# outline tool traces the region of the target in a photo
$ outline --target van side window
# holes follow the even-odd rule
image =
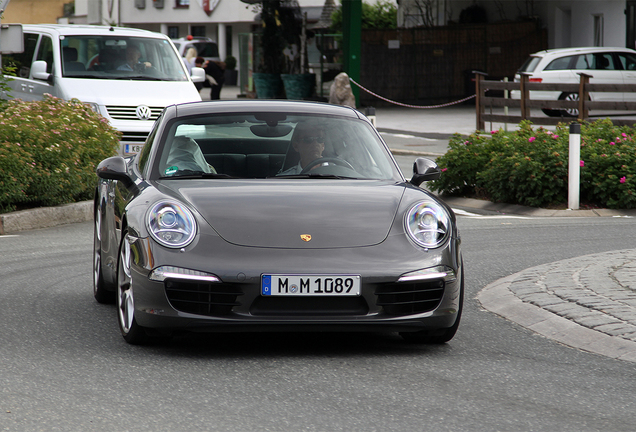
[[[23,34],[23,42],[24,50],[22,53],[8,54],[2,55],[2,67],[5,72],[9,70],[9,68],[15,68],[15,75],[22,78],[28,78],[30,74],[30,70],[38,39],[38,34],[26,33]]]
[[[47,66],[46,73],[52,73],[53,69],[53,46],[51,38],[43,35],[41,39],[36,60],[43,60],[47,62]]]

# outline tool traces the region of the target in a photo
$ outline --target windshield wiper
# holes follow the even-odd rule
[[[267,178],[275,178],[294,179],[309,178],[332,179],[359,179],[359,177],[354,177],[342,176],[331,174],[305,173],[307,174],[301,174],[289,175],[269,177]]]
[[[159,178],[163,180],[168,179],[219,179],[236,178],[226,174],[208,173],[200,171],[186,170],[180,170],[170,176],[164,176]]]

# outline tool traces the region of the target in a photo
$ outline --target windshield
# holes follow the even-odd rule
[[[220,115],[195,117],[176,121],[169,128],[158,158],[158,177],[169,178],[273,178],[279,179],[305,178],[400,179],[399,174],[386,148],[373,130],[366,122],[359,120],[290,113],[273,113]]]
[[[188,80],[179,57],[169,42],[164,39],[133,37],[82,36],[66,36],[61,40],[62,52],[63,76],[74,78],[105,79],[123,79],[177,81],[184,81]]]

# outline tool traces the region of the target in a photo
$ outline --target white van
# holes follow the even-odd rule
[[[123,133],[121,154],[133,154],[140,151],[153,124],[166,106],[177,103],[202,100],[193,83],[205,81],[205,71],[196,67],[190,78],[171,40],[165,35],[144,30],[103,26],[42,24],[38,25],[23,25],[24,53],[1,56],[3,68],[14,67],[16,76],[8,83],[11,88],[10,97],[26,100],[40,100],[47,93],[65,100],[75,98],[88,104],[108,120],[112,125]]]

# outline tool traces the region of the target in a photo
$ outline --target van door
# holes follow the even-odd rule
[[[23,32],[23,38],[24,50],[22,53],[8,54],[2,56],[2,67],[5,74],[11,81],[7,82],[11,89],[10,96],[17,99],[31,100],[31,96],[28,90],[31,83],[31,65],[33,61],[39,38],[39,34]]]
[[[19,66],[16,62],[16,67],[18,67],[18,76],[8,83],[12,90],[10,95],[14,98],[30,101],[42,100],[45,93],[47,93],[57,96],[54,85],[46,81],[33,78],[32,62],[36,60],[43,60],[47,62],[47,73],[53,73],[54,67],[54,61],[53,42],[50,36],[46,35],[29,34],[25,33],[24,38],[25,51],[17,56],[22,56],[19,60]],[[37,45],[37,53],[34,58],[33,54]],[[3,66],[5,63],[5,59],[3,55]],[[10,63],[13,59],[7,59]],[[14,56],[6,56],[12,57],[16,60]]]

